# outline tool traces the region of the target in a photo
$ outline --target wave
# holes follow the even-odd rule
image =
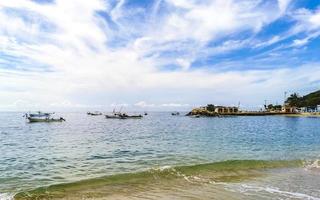
[[[307,170],[316,171],[320,171],[320,160],[316,159],[318,160],[312,161],[306,161],[304,165],[304,168]]]
[[[302,167],[304,166],[304,162],[299,160],[288,161],[276,160],[272,161],[258,160],[231,160],[229,161],[201,164],[189,166],[180,166],[172,167],[170,166],[156,167],[146,171],[131,173],[119,174],[69,183],[53,185],[50,186],[37,188],[33,190],[16,194],[14,198],[17,199],[39,199],[68,198],[68,196],[83,192],[101,196],[110,195],[118,192],[129,191],[133,188],[143,188],[144,186],[161,184],[174,186],[179,183],[189,183],[196,184],[224,182],[241,182],[241,181],[263,175],[263,170],[266,169],[279,168]]]
[[[8,193],[0,193],[0,200],[13,200],[14,198],[14,194]]]

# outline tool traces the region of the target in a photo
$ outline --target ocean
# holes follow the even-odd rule
[[[89,116],[82,112],[59,113],[67,122],[43,123],[27,123],[20,112],[1,112],[0,117],[0,200],[19,199],[320,199],[320,138],[320,118],[302,117],[269,116],[193,118],[182,115],[173,117],[169,112],[152,112],[140,119],[107,119],[103,116]]]

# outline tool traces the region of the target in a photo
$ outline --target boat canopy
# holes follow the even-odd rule
[[[26,116],[33,117],[34,118],[39,117],[37,118],[42,117],[49,117],[53,114],[55,113],[49,113],[39,112],[41,111],[34,113],[27,113]]]

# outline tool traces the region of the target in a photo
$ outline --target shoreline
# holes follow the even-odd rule
[[[320,117],[320,114],[304,113],[259,113],[249,112],[245,112],[247,113],[242,113],[226,114],[218,114],[223,117],[224,116],[277,116],[294,117]]]
[[[194,109],[185,116],[196,116],[211,117],[215,117],[234,116],[279,116],[298,117],[320,117],[320,113],[301,113],[281,112],[270,112],[248,111],[229,113],[220,113],[212,112],[204,110],[200,110]]]
[[[33,190],[19,193],[14,196],[15,200],[26,199],[131,199],[136,195],[146,193],[156,189],[160,195],[165,195],[169,192],[176,192],[170,188],[180,187],[184,189],[210,184],[214,184],[218,185],[230,183],[240,183],[243,181],[254,179],[258,177],[263,177],[266,170],[286,168],[296,168],[303,167],[303,161],[299,160],[293,160],[289,161],[281,160],[231,160],[219,162],[187,166],[168,167],[170,166],[155,168],[141,172],[120,174],[103,177],[84,180],[80,181],[37,188]]]

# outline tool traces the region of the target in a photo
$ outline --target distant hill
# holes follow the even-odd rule
[[[291,106],[302,107],[309,107],[314,108],[318,106],[316,105],[320,105],[320,90],[313,92],[304,96],[300,96],[296,93],[292,94],[287,98],[286,103],[287,103]]]

